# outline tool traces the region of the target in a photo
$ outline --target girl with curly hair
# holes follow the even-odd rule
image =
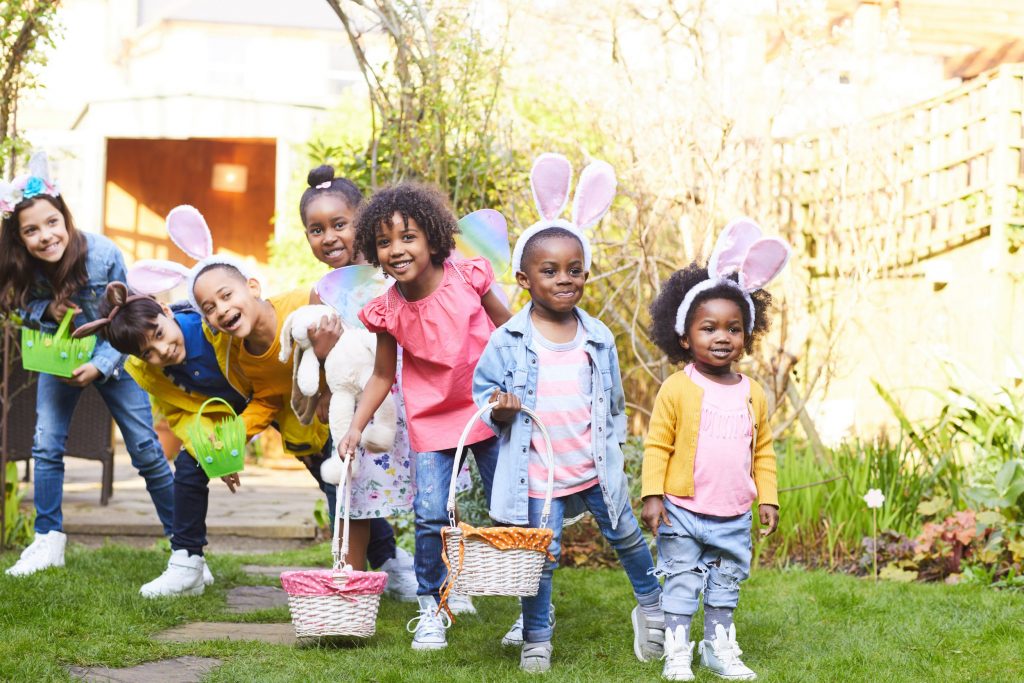
[[[748,576],[751,558],[752,504],[756,498],[763,536],[774,532],[778,523],[776,464],[764,390],[756,381],[734,370],[734,365],[767,330],[771,296],[762,289],[787,264],[790,248],[778,238],[762,238],[760,228],[746,218],[729,223],[720,237],[706,268],[693,263],[670,277],[651,306],[651,336],[672,362],[687,364],[664,382],[657,395],[647,435],[642,470],[643,521],[657,537],[657,574],[665,577],[662,605],[665,614],[664,679],[679,681],[693,680],[690,628],[702,592],[704,600],[704,637],[698,648],[702,664],[721,677],[733,680],[753,680],[757,675],[741,661],[732,614],[738,603],[740,583]]]

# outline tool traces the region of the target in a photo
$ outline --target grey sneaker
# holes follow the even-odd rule
[[[715,624],[715,640],[702,640],[698,646],[698,650],[701,657],[701,664],[720,677],[729,680],[756,680],[756,673],[747,667],[740,658],[742,652],[736,640],[735,624],[731,624],[728,631],[720,624]]]
[[[407,630],[414,634],[412,649],[417,650],[431,650],[442,649],[447,646],[446,635],[446,629],[452,624],[446,612],[437,612],[438,605],[432,596],[418,596],[419,614],[408,622]]]
[[[533,673],[544,673],[550,670],[550,662],[552,650],[552,645],[550,641],[530,643],[524,643],[521,653],[521,660],[520,667],[524,672]]]
[[[665,624],[663,615],[657,620],[647,617],[637,605],[632,611],[631,618],[634,635],[634,653],[640,661],[645,662],[660,659],[664,651],[664,638]]]
[[[524,625],[522,612],[520,612],[517,619],[502,639],[501,644],[508,647],[515,647],[522,646],[524,642]],[[551,604],[549,614],[549,623],[552,628],[555,626],[555,609],[554,604]]]

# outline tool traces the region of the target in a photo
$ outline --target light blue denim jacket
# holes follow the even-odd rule
[[[110,281],[126,281],[126,269],[122,254],[112,241],[105,237],[97,234],[81,231],[86,240],[87,248],[86,261],[87,283],[70,298],[82,311],[73,320],[75,328],[99,318],[99,305],[103,298],[106,286]],[[34,281],[30,290],[30,298],[23,316],[26,326],[39,328],[48,332],[56,332],[57,324],[43,317],[53,297],[51,285],[41,270],[37,269]],[[120,372],[126,357],[98,336],[91,362],[102,375],[104,380]]]
[[[585,348],[591,360],[593,389],[591,434],[594,459],[600,486],[614,526],[620,513],[629,502],[621,445],[626,439],[625,403],[614,337],[606,326],[577,307],[575,311],[585,331]],[[535,392],[538,378],[538,358],[530,321],[531,303],[494,332],[475,369],[473,380],[473,398],[478,407],[485,405],[495,389],[515,394],[524,406],[533,409],[537,405]],[[532,420],[522,412],[509,424],[494,423],[488,411],[482,419],[499,437],[500,449],[491,496],[490,516],[500,523],[528,526],[528,467]],[[566,519],[583,513],[582,505],[569,504],[565,512]]]

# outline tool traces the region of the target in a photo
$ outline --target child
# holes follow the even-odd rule
[[[775,239],[760,239],[760,229],[746,219],[727,225],[705,269],[694,263],[671,276],[651,306],[651,337],[672,361],[688,364],[665,381],[657,394],[646,441],[642,472],[643,520],[657,536],[659,575],[665,576],[663,604],[666,618],[664,679],[682,681],[693,680],[690,628],[702,591],[704,596],[704,637],[698,648],[702,664],[718,675],[733,680],[753,680],[757,675],[741,661],[732,614],[738,602],[740,584],[748,575],[751,558],[751,503],[758,498],[762,535],[771,534],[779,524],[775,458],[764,390],[757,382],[735,371],[734,364],[768,328],[767,312],[772,298],[760,289],[784,267],[789,255],[788,246]]]
[[[397,283],[362,309],[359,319],[378,337],[374,373],[365,387],[349,431],[338,446],[341,453],[354,452],[366,424],[395,382],[398,344],[403,348],[402,385],[405,397],[411,448],[417,452],[415,512],[416,528],[415,563],[419,608],[412,648],[418,650],[445,648],[447,622],[437,615],[437,601],[445,570],[442,560],[440,529],[447,523],[447,494],[459,432],[475,411],[471,391],[472,371],[495,326],[506,322],[510,313],[491,290],[495,274],[486,259],[449,260],[458,226],[443,196],[434,188],[406,182],[377,193],[357,217],[355,247]],[[497,440],[481,422],[474,427],[468,438],[489,500],[497,452]]]
[[[123,283],[110,283],[99,308],[103,318],[76,330],[75,337],[94,332],[123,354],[131,354],[124,368],[150,396],[154,407],[166,418],[171,429],[182,442],[182,447],[175,460],[173,530],[170,541],[172,552],[167,568],[159,577],[140,587],[141,596],[149,598],[201,594],[213,578],[205,562],[203,548],[206,544],[206,518],[209,496],[209,479],[196,460],[187,428],[206,399],[216,397],[226,400],[237,414],[243,412],[250,389],[247,379],[236,371],[228,381],[221,372],[213,346],[209,340],[213,335],[198,312],[186,305],[177,305],[173,309],[145,295],[130,295]],[[223,403],[213,402],[204,409],[202,420],[208,427],[231,414]],[[223,478],[233,492],[238,482],[237,474]]]
[[[396,545],[394,530],[386,518],[394,513],[408,511],[412,505],[413,489],[410,484],[412,455],[409,449],[403,398],[396,384],[393,390],[398,414],[398,428],[395,446],[390,452],[373,454],[361,460],[360,466],[354,470],[352,488],[351,535],[368,539],[366,554],[369,565],[387,572],[389,576],[387,592],[404,601],[416,601],[416,583],[412,557]],[[300,216],[311,251],[318,260],[334,269],[365,261],[354,249],[354,215],[362,202],[362,195],[354,183],[344,178],[335,178],[333,166],[323,165],[311,170],[307,178],[309,187],[304,191],[299,204]],[[321,400],[321,406],[331,397],[326,390]],[[326,410],[321,408],[321,419],[326,422]]]
[[[559,558],[563,520],[589,509],[626,570],[638,603],[631,614],[635,655],[644,662],[662,655],[661,588],[653,573],[653,560],[630,504],[621,446],[626,437],[625,405],[614,338],[606,326],[577,307],[589,274],[589,241],[576,225],[545,214],[543,192],[557,185],[568,191],[568,177],[563,184],[544,183],[546,162],[557,155],[543,155],[534,166],[531,176],[543,219],[520,236],[512,259],[518,284],[529,292],[531,303],[494,333],[474,372],[474,399],[479,406],[497,401],[487,421],[501,441],[489,512],[497,522],[540,527],[549,466],[543,440],[520,407],[531,408],[549,431],[555,458],[553,496],[548,526],[555,532],[548,550],[555,559],[545,564],[537,596],[522,598],[524,642],[519,666],[528,673],[549,671],[554,627],[551,618],[552,577]],[[614,195],[614,175],[605,163],[585,170],[577,194],[585,227],[598,221],[610,204],[591,185],[600,169],[606,191]],[[604,205],[601,211],[588,210],[592,200]]]
[[[7,316],[17,311],[29,325],[53,331],[68,309],[76,312],[74,322],[79,325],[99,318],[98,305],[108,282],[125,278],[123,256],[112,242],[97,234],[77,232],[65,201],[49,178],[45,156],[34,155],[29,174],[0,185],[0,211],[4,212],[0,237],[0,312]],[[62,531],[61,509],[65,444],[72,415],[82,390],[91,384],[98,390],[121,431],[133,464],[143,478],[166,534],[171,534],[173,500],[172,475],[153,429],[149,401],[137,384],[122,370],[122,354],[100,339],[91,360],[77,368],[69,380],[42,373],[38,377],[36,405],[37,419],[32,451],[35,474],[35,539],[6,574],[21,577],[52,566],[63,566],[66,536]]]

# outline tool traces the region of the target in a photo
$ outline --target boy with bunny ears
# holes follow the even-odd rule
[[[589,509],[623,565],[638,603],[631,614],[634,654],[643,662],[662,656],[664,620],[660,604],[661,588],[653,573],[652,557],[630,505],[621,447],[626,437],[625,403],[614,338],[606,326],[578,308],[591,263],[590,243],[583,230],[597,223],[610,207],[617,181],[609,164],[596,161],[583,170],[575,196],[572,222],[558,219],[568,200],[572,170],[567,158],[547,153],[536,159],[530,177],[541,220],[520,235],[512,256],[518,284],[530,293],[531,303],[494,332],[474,372],[473,393],[477,405],[494,404],[491,413],[482,418],[499,437],[500,448],[489,513],[497,522],[541,527],[549,469],[542,438],[520,407],[532,409],[550,432],[555,459],[551,512],[547,521],[554,533],[548,552],[555,559],[545,564],[537,596],[522,598],[524,642],[519,666],[526,672],[549,671],[554,627],[551,610],[552,578],[558,561],[563,520]]]

